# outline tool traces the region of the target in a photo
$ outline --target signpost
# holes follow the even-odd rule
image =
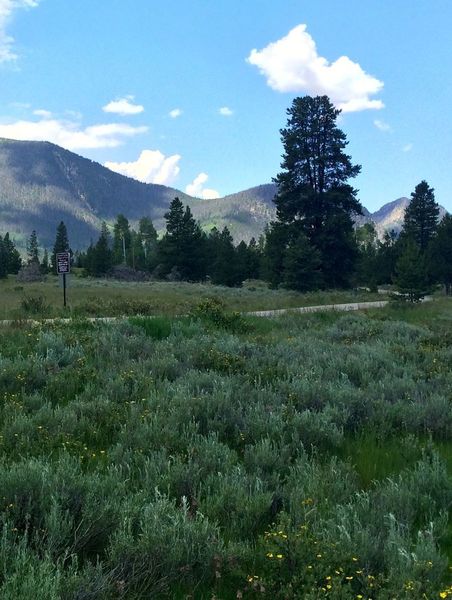
[[[57,274],[62,275],[63,283],[63,290],[64,306],[65,308],[67,303],[66,294],[66,275],[70,273],[70,252],[62,252],[56,254]]]

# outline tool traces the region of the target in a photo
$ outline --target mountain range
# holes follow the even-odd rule
[[[195,217],[205,229],[228,227],[237,244],[241,239],[248,241],[253,237],[258,238],[268,222],[275,218],[276,212],[272,201],[276,192],[276,184],[264,184],[220,198],[208,200],[195,198],[174,188],[155,184],[146,184],[114,172],[99,164],[48,142],[25,142],[0,138],[0,234],[8,231],[21,247],[34,228],[37,232],[40,244],[45,247],[51,247],[54,243],[56,226],[61,220],[65,221],[73,249],[85,248],[92,240],[96,240],[103,220],[112,224],[117,215],[123,213],[134,225],[143,215],[151,218],[157,230],[163,230],[165,226],[164,215],[172,199],[177,195],[184,204],[189,205]],[[385,205],[373,214],[364,209],[364,215],[357,218],[357,224],[373,221],[380,236],[388,229],[400,230],[405,209],[409,202],[409,198],[400,198]]]

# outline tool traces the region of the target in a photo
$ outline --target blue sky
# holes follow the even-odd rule
[[[279,0],[168,0],[164,3],[145,0],[0,0],[0,136],[21,139],[46,139],[143,181],[167,184],[201,197],[221,196],[269,181],[279,171],[282,149],[279,130],[286,122],[286,111],[295,96],[327,93],[343,111],[339,126],[347,133],[352,160],[362,165],[362,174],[354,182],[363,205],[372,210],[410,192],[424,178],[436,189],[436,199],[452,211],[452,96],[450,24],[452,20],[451,0]]]

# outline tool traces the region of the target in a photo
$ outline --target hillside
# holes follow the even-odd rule
[[[215,226],[220,229],[227,225],[235,240],[239,241],[243,239],[248,242],[253,236],[257,239],[269,222],[276,217],[276,210],[273,200],[277,187],[273,184],[265,184],[218,199],[199,201],[195,203],[190,203],[194,215],[201,223],[206,230]]]
[[[192,197],[177,189],[157,184],[145,184],[116,173],[91,160],[84,158],[48,142],[26,142],[0,139],[0,231],[10,231],[19,244],[25,240],[33,229],[37,230],[41,245],[50,246],[54,240],[56,224],[61,220],[65,222],[69,231],[71,244],[74,249],[84,247],[96,236],[102,221],[112,222],[119,213],[125,214],[132,223],[144,216],[150,216],[158,230],[165,227],[164,215],[173,197],[178,196],[185,204],[189,204],[195,216],[206,229],[228,225],[236,240],[257,237],[274,214],[272,199],[274,192],[274,185],[265,185],[215,200],[202,200]]]
[[[177,195],[185,202],[190,198],[177,190],[161,185],[147,185],[113,172],[97,163],[77,155],[51,143],[43,142],[24,142],[0,139],[0,229],[13,233],[19,240],[29,235],[32,229],[37,229],[42,245],[53,244],[56,224],[64,219],[70,233],[71,241],[74,248],[85,246],[96,235],[102,220],[111,221],[122,211],[132,220],[148,214],[154,221],[162,217],[171,200]]]
[[[158,230],[164,229],[165,224],[164,215],[172,199],[177,195],[185,204],[189,204],[195,217],[206,230],[228,226],[236,242],[258,238],[267,223],[275,217],[276,211],[272,201],[276,191],[276,184],[265,184],[217,199],[205,200],[194,198],[174,188],[155,184],[145,184],[114,172],[97,163],[48,142],[28,142],[0,139],[0,232],[9,231],[21,247],[33,229],[37,230],[41,245],[49,247],[54,243],[56,225],[62,220],[66,223],[73,249],[84,248],[97,236],[102,220],[112,223],[119,213],[125,214],[133,225],[141,216],[149,216]],[[408,198],[400,198],[371,213],[364,208],[364,214],[356,219],[358,225],[371,221],[375,223],[380,237],[389,229],[400,230]]]

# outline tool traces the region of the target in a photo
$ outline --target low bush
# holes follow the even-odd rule
[[[20,303],[20,307],[25,313],[37,315],[37,314],[42,315],[49,311],[49,307],[42,296],[25,296]]]
[[[198,318],[211,325],[217,328],[223,329],[234,332],[245,332],[248,328],[246,321],[243,318],[238,312],[227,312],[225,309],[225,304],[220,299],[213,297],[202,300],[191,312],[191,317]]]

